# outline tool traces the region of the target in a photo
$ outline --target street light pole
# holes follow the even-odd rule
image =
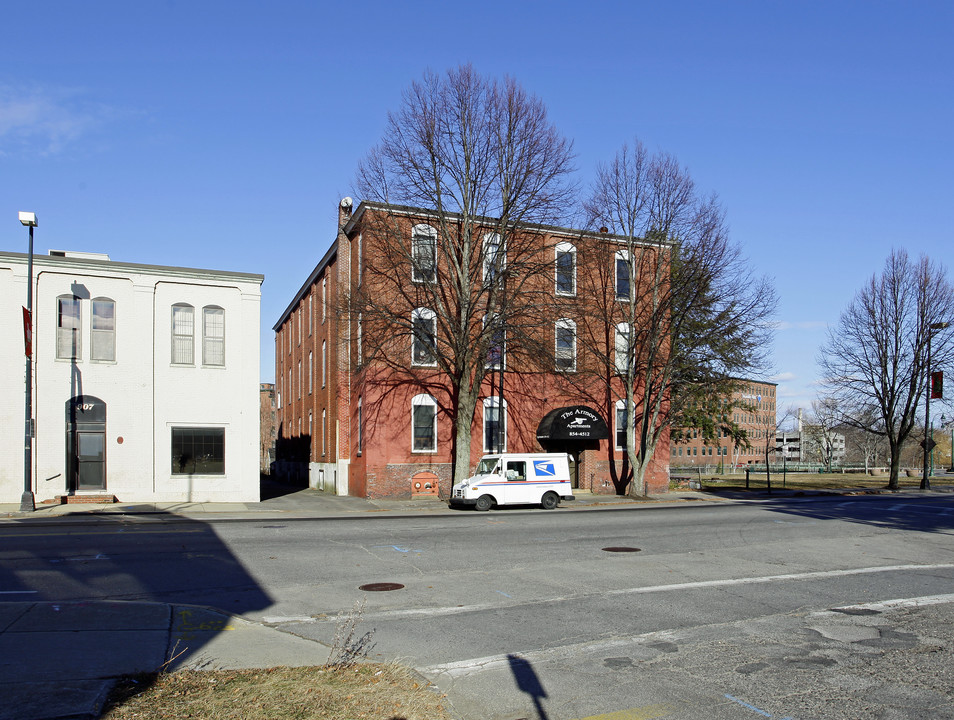
[[[35,511],[35,501],[32,485],[32,442],[33,438],[32,405],[32,340],[33,314],[33,245],[34,229],[37,225],[36,214],[31,212],[19,212],[19,220],[21,224],[29,228],[27,295],[27,310],[24,320],[25,344],[25,382],[24,437],[24,489],[21,497],[20,512],[30,512]],[[26,344],[28,337],[31,344]]]
[[[930,421],[930,402],[932,391],[931,358],[931,341],[934,331],[944,329],[949,326],[949,322],[939,322],[928,325],[927,346],[926,379],[925,400],[925,418],[924,461],[922,480],[920,486],[920,490],[930,490],[929,468],[930,444],[932,439],[929,435]]]

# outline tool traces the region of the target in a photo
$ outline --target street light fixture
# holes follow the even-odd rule
[[[933,439],[929,436],[930,420],[930,401],[932,392],[931,357],[931,341],[934,331],[945,329],[949,326],[949,322],[939,322],[928,325],[927,346],[926,379],[925,400],[925,419],[924,460],[923,473],[920,486],[920,490],[930,490],[929,469],[929,460],[931,449],[930,445]]]
[[[27,304],[24,315],[25,353],[26,358],[25,363],[24,458],[24,489],[21,497],[20,512],[35,511],[35,500],[32,487],[32,446],[33,436],[32,401],[32,334],[33,320],[32,315],[33,307],[33,241],[34,229],[38,224],[36,214],[32,212],[18,212],[20,224],[29,228],[27,295]]]

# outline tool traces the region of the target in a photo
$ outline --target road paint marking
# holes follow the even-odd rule
[[[505,593],[502,591],[498,590],[494,591],[508,598],[512,599],[512,595]]]
[[[602,641],[590,641],[533,651],[519,652],[520,657],[535,665],[562,658],[575,657],[583,653],[596,654],[603,654],[616,648],[625,647],[635,643],[647,645],[661,641],[674,642],[682,637],[691,635],[698,628],[684,628],[677,630],[673,629],[653,631],[636,635]],[[426,677],[441,675],[454,678],[491,670],[507,670],[510,666],[510,655],[496,655],[455,661],[417,668]],[[873,608],[882,607],[886,609],[910,606],[918,606],[954,602],[954,594],[897,599],[873,603],[862,606],[850,606],[854,608]],[[813,616],[829,616],[837,614],[834,610],[814,612]],[[730,623],[730,625],[739,625],[750,622],[749,618]]]
[[[954,603],[954,593],[908,598],[903,598],[844,606],[814,613],[815,616],[831,615],[840,614],[839,611],[852,610],[872,610],[879,611],[909,607],[923,607],[940,604]]]
[[[412,550],[407,548],[403,548],[395,545],[378,545],[376,546],[371,546],[374,548],[389,548],[401,553],[408,553],[413,552],[418,554],[424,552],[422,549],[416,549]]]
[[[48,560],[52,564],[66,562],[84,562],[92,560],[110,560],[109,556],[102,553],[100,553],[95,556],[85,556],[65,558],[52,558]]]
[[[621,589],[607,591],[601,594],[608,595],[641,594],[661,592],[678,591],[714,587],[724,587],[767,583],[794,580],[808,580],[888,572],[949,569],[954,568],[954,564],[949,563],[941,564],[909,565],[898,565],[810,572],[742,578],[701,581],[668,585]]]
[[[763,716],[763,717],[772,718],[772,714],[743,701],[729,694],[725,694],[724,697],[734,702]],[[778,720],[794,720],[789,716],[785,717]]]
[[[654,720],[662,718],[676,710],[675,706],[663,704],[654,704],[635,708],[581,718],[580,720]]]
[[[693,582],[612,590],[595,593],[569,596],[556,596],[521,602],[517,605],[522,607],[581,599],[594,596],[645,594],[691,590],[705,588],[738,586],[786,581],[809,580],[887,572],[954,569],[954,562],[941,564],[879,566],[875,567],[811,572],[766,576]],[[446,616],[501,609],[499,605],[487,603],[481,604],[389,610],[374,612],[366,612],[363,616],[365,620]],[[291,622],[306,623],[336,622],[344,613],[319,618],[295,616],[274,616],[262,618],[265,623],[279,624]]]
[[[6,595],[7,594],[34,594],[39,591],[33,590],[20,590],[18,591],[0,591],[0,594]]]

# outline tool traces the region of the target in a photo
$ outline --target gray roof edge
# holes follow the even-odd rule
[[[272,327],[273,331],[277,332],[280,327],[287,319],[298,304],[305,295],[307,291],[328,265],[337,252],[338,243],[336,239],[299,289],[276,323]]]
[[[153,275],[164,274],[177,275],[182,277],[228,279],[255,282],[261,285],[266,277],[262,274],[231,271],[133,263],[93,258],[85,258],[54,256],[42,254],[34,254],[33,259],[34,265],[48,265],[81,270],[95,270],[128,271]],[[0,251],[0,259],[18,260],[27,263],[28,253]]]
[[[344,228],[345,233],[350,233],[355,227],[366,210],[370,209],[383,211],[402,215],[437,218],[442,214],[432,209],[374,201],[362,200]],[[520,222],[515,226],[567,237],[597,237],[602,235],[620,242],[626,242],[631,239],[628,236],[583,229],[538,223]],[[485,221],[490,224],[500,219],[489,216],[474,216],[477,222]],[[450,217],[459,217],[460,213],[452,211],[444,211],[443,215]],[[631,238],[639,244],[656,244],[640,238]],[[668,240],[663,244],[670,245],[675,245],[677,241]]]

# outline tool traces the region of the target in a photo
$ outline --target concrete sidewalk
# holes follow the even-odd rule
[[[472,509],[449,508],[446,502],[435,496],[369,499],[350,496],[339,496],[309,488],[288,488],[270,484],[263,488],[266,498],[258,503],[221,502],[111,503],[37,504],[34,512],[20,513],[18,504],[0,503],[0,519],[22,520],[69,517],[76,519],[145,514],[160,514],[200,519],[253,518],[261,519],[357,517],[382,513],[413,514],[448,514],[473,513]],[[576,500],[562,503],[557,511],[612,508],[678,503],[694,500],[705,501],[720,500],[715,494],[696,492],[678,492],[638,499],[624,496],[584,493],[576,493]]]
[[[166,669],[232,669],[322,665],[327,662],[330,649],[324,645],[206,608],[179,604],[104,601],[100,602],[28,602],[0,603],[0,720],[92,720],[98,717],[103,704],[117,677]]]

